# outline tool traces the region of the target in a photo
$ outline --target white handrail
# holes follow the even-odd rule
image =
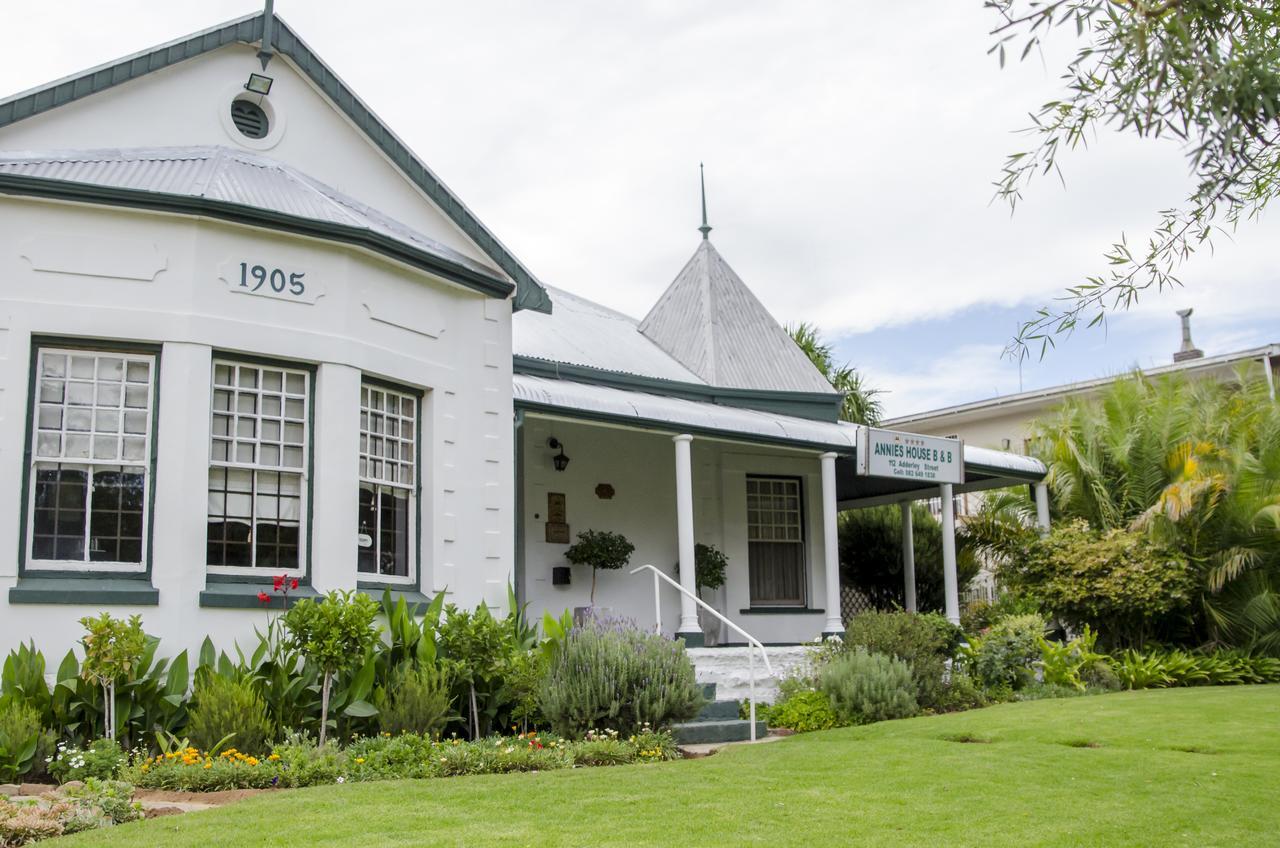
[[[773,671],[763,644],[722,614],[651,564],[645,564],[631,571],[630,574],[637,574],[646,569],[651,570],[654,575],[655,609],[655,632],[661,633],[660,579],[665,581],[743,637],[747,642],[750,649],[758,649],[769,675],[773,676]],[[756,742],[756,708],[754,651],[748,650],[749,666],[750,740]]]

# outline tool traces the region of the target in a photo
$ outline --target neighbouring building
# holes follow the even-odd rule
[[[83,614],[136,614],[174,650],[250,638],[277,574],[299,582],[294,598],[342,588],[421,600],[442,590],[458,605],[506,609],[509,586],[534,615],[588,604],[592,574],[565,562],[564,549],[582,529],[622,531],[636,545],[633,566],[651,564],[673,582],[627,570],[599,575],[595,603],[693,643],[741,638],[709,618],[700,623],[690,591],[694,544],[714,544],[729,557],[728,583],[711,603],[737,626],[770,643],[801,642],[842,629],[834,524],[839,510],[1042,480],[1044,468],[1032,458],[908,434],[875,433],[837,421],[840,399],[711,244],[705,218],[692,257],[648,314],[638,321],[540,282],[279,17],[259,13],[0,101],[0,480],[0,647],[31,638],[54,656],[74,643]]]

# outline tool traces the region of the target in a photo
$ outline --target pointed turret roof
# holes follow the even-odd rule
[[[639,331],[707,383],[719,387],[773,391],[834,392],[829,383],[718,252],[704,232],[696,252],[640,324]]]

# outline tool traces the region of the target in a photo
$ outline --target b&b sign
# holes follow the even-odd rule
[[[928,436],[863,426],[860,430],[857,451],[857,474],[864,476],[882,477],[916,481],[959,484],[964,482],[963,442],[958,439]]]

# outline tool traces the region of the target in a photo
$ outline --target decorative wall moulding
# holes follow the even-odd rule
[[[445,322],[440,317],[417,305],[411,309],[379,302],[366,295],[361,301],[371,320],[411,332],[418,335],[437,340],[444,331]]]
[[[19,254],[27,260],[35,271],[152,282],[160,272],[167,269],[168,261],[154,243],[127,239],[108,238],[82,234],[45,233],[29,238],[20,245]]]

